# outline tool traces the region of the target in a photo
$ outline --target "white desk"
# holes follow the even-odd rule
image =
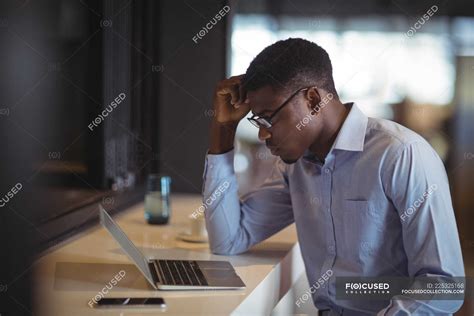
[[[35,274],[34,280],[36,308],[34,313],[42,316],[65,315],[143,315],[158,314],[181,315],[192,314],[215,315],[268,315],[304,271],[294,224],[244,254],[236,256],[221,256],[211,254],[207,244],[195,244],[181,241],[176,238],[177,234],[187,228],[187,216],[201,205],[200,195],[172,195],[172,223],[165,226],[147,225],[143,216],[143,204],[139,204],[114,217],[129,237],[148,257],[161,258],[207,260],[229,260],[248,288],[244,290],[209,291],[157,291],[152,289],[108,233],[98,225],[50,251],[38,260],[33,267]],[[135,309],[110,310],[89,308],[88,303],[121,270],[125,270],[125,276],[105,297],[163,297],[167,305],[166,309],[139,310]]]

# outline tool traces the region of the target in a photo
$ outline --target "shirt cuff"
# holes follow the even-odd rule
[[[222,154],[206,154],[205,168],[203,176],[204,180],[209,177],[212,178],[223,178],[235,174],[234,167],[234,149]]]

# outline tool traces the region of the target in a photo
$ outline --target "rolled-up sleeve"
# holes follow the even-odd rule
[[[236,254],[244,252],[254,245],[264,240],[294,222],[290,196],[284,163],[280,160],[275,164],[271,174],[259,188],[245,195],[240,198],[238,194],[238,185],[233,166],[234,149],[226,153],[217,155],[208,154],[206,158],[203,179],[203,187],[202,194],[204,211],[209,238],[210,250],[216,254]]]

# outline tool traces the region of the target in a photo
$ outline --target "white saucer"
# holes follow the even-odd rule
[[[208,242],[208,237],[204,235],[193,235],[188,232],[182,232],[178,234],[178,238],[182,239],[184,241],[198,243],[204,243]]]

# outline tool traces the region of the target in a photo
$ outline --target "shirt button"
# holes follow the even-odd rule
[[[330,212],[330,208],[327,208],[327,212],[329,213]]]
[[[209,167],[210,168],[212,169],[214,167],[213,164],[210,164]]]
[[[330,169],[325,169],[325,173],[328,174],[330,173]]]

